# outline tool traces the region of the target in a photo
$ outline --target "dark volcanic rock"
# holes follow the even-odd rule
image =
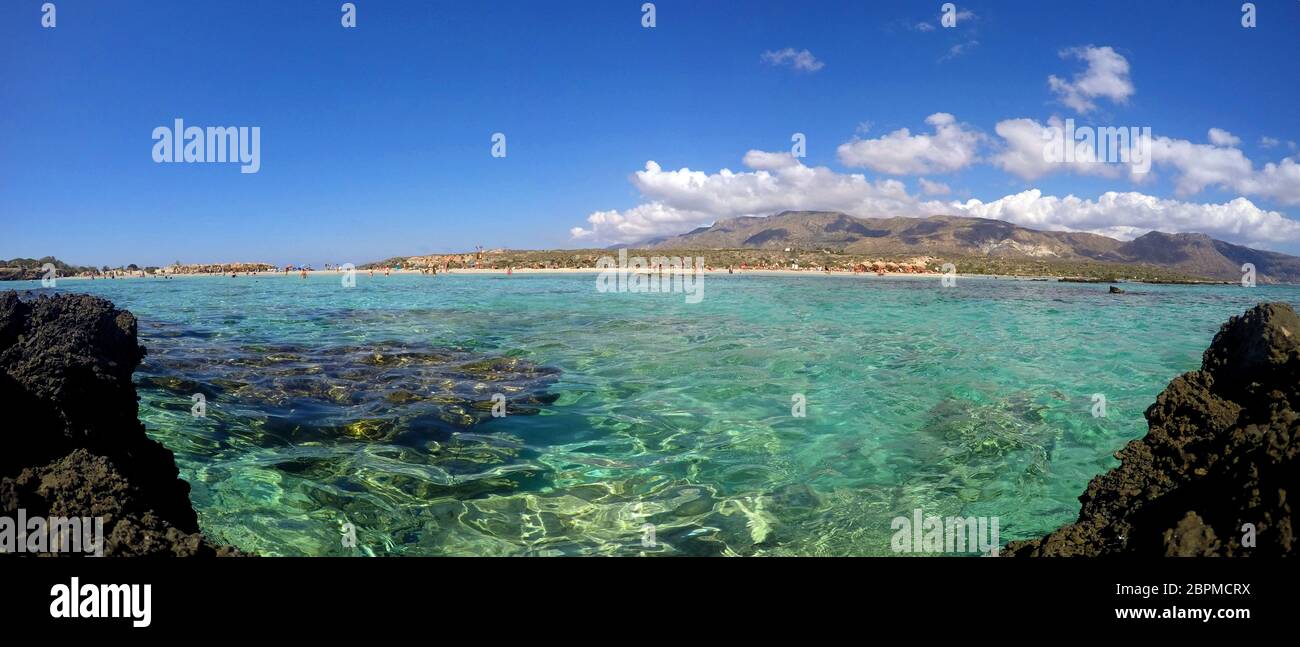
[[[199,532],[197,516],[189,502],[189,484],[179,479],[172,452],[148,438],[137,416],[137,398],[131,375],[146,352],[137,342],[137,319],[102,299],[86,295],[60,295],[24,301],[11,291],[0,294],[0,395],[5,403],[9,429],[0,448],[0,515],[13,518],[21,507],[29,517],[104,517],[105,555],[197,555],[235,552],[209,544]]]
[[[1226,322],[1204,354],[1202,368],[1175,378],[1146,411],[1150,432],[1116,453],[1122,465],[1094,479],[1080,499],[1083,504],[1078,520],[1040,539],[1010,543],[1004,554],[1019,556],[1087,556],[1121,554],[1180,556],[1292,556],[1297,554],[1295,505],[1287,494],[1300,494],[1300,319],[1287,304],[1272,303],[1259,305]],[[1246,523],[1254,526],[1254,548],[1247,539]]]

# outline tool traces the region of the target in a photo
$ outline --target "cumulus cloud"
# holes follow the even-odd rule
[[[988,202],[973,199],[962,203],[953,203],[953,207],[964,215],[1004,220],[1035,229],[1091,232],[1124,240],[1129,240],[1153,230],[1168,232],[1196,232],[1257,247],[1266,247],[1276,243],[1300,241],[1300,222],[1288,219],[1282,213],[1260,209],[1249,200],[1241,197],[1221,204],[1202,204],[1162,198],[1135,192],[1106,192],[1093,201],[1069,195],[1065,197],[1045,196],[1036,188]]]
[[[1217,146],[1236,147],[1241,143],[1241,139],[1233,135],[1229,132],[1225,130],[1217,128],[1210,128],[1208,132],[1208,138],[1211,143]]]
[[[1300,204],[1300,165],[1294,156],[1277,163],[1267,163],[1262,169],[1239,181],[1235,186],[1242,193],[1274,198],[1285,204],[1292,205]]]
[[[799,51],[789,47],[776,51],[766,51],[761,54],[761,61],[777,66],[788,65],[799,71],[814,72],[823,68],[825,64],[817,59],[809,50],[805,49]]]
[[[931,181],[925,178],[919,178],[918,182],[922,192],[927,195],[945,195],[952,192],[950,188],[947,184]]]
[[[1093,99],[1104,98],[1117,103],[1126,103],[1129,97],[1134,94],[1135,88],[1129,77],[1129,64],[1126,58],[1108,46],[1100,47],[1090,46],[1066,49],[1059,53],[1062,58],[1074,58],[1086,62],[1087,68],[1068,81],[1054,75],[1048,77],[1049,86],[1064,104],[1083,114],[1097,108]]]
[[[942,214],[1001,219],[1035,229],[1091,232],[1128,240],[1152,230],[1205,233],[1220,239],[1258,247],[1300,242],[1300,224],[1278,212],[1261,209],[1243,196],[1221,204],[1201,204],[1131,192],[1108,192],[1095,199],[1047,196],[1036,188],[988,202],[977,200],[946,202],[925,199],[908,193],[902,182],[893,179],[869,180],[860,174],[840,174],[825,167],[808,167],[788,153],[752,150],[743,157],[748,171],[734,172],[725,168],[713,174],[689,169],[665,170],[652,160],[630,178],[646,201],[630,209],[592,212],[587,218],[587,226],[569,230],[574,239],[595,243],[632,243],[658,236],[677,234],[720,220],[740,216],[766,216],[786,210],[833,210],[861,217],[920,217]],[[936,193],[948,187],[920,179],[921,192]]]
[[[1258,171],[1241,150],[1223,145],[1193,143],[1187,140],[1157,137],[1152,140],[1151,149],[1153,163],[1174,168],[1179,172],[1174,182],[1175,192],[1180,196],[1192,195],[1213,186],[1247,195],[1275,199],[1286,204],[1300,204],[1300,166],[1294,158],[1285,158],[1278,163],[1268,162]]]
[[[708,173],[689,169],[665,170],[652,160],[630,178],[647,202],[624,211],[600,211],[587,216],[588,227],[573,227],[569,233],[576,239],[614,243],[629,243],[657,236],[678,233],[722,219],[743,216],[764,216],[786,210],[832,210],[860,216],[920,216],[948,212],[947,207],[940,202],[920,200],[909,194],[901,181],[889,179],[872,181],[860,174],[837,173],[825,167],[807,167],[788,153],[750,150],[743,159],[750,171],[734,172],[729,169]]]
[[[957,123],[953,115],[946,113],[934,113],[925,120],[934,128],[934,133],[912,135],[908,128],[903,128],[876,139],[859,139],[840,145],[837,149],[838,160],[846,166],[867,168],[885,174],[929,174],[951,172],[967,166],[977,160],[977,149],[983,137],[980,133]]]
[[[1239,149],[1192,142],[1188,140],[1165,137],[1155,137],[1151,142],[1152,157],[1153,163],[1173,167],[1179,172],[1175,180],[1175,190],[1178,195],[1185,196],[1197,193],[1210,186],[1232,187],[1253,173],[1252,163]]]
[[[1061,129],[1065,125],[1058,117],[1052,117],[1046,126],[1033,119],[1024,118],[1004,120],[996,124],[995,131],[1003,140],[999,151],[992,156],[991,161],[994,165],[1023,179],[1034,180],[1053,172],[1066,172],[1112,178],[1120,176],[1120,168],[1114,165],[1098,163],[1095,146],[1080,144],[1076,145],[1076,154],[1071,161],[1047,158],[1044,153],[1044,147],[1048,143],[1044,136],[1045,130],[1049,128]]]
[[[570,229],[571,238],[607,242],[634,242],[669,233],[679,233],[696,227],[710,224],[713,217],[704,213],[678,209],[657,201],[622,211],[614,210],[594,212],[587,217],[590,229],[575,227]]]
[[[1152,166],[1175,170],[1173,181],[1176,195],[1183,197],[1194,195],[1211,186],[1249,196],[1274,199],[1286,204],[1300,204],[1300,166],[1294,158],[1287,158],[1275,163],[1271,162],[1258,169],[1242,151],[1235,147],[1242,140],[1226,131],[1213,127],[1208,134],[1209,144],[1167,137],[1138,138],[1134,146],[1141,148],[1149,147]],[[1046,141],[1043,136],[1044,128],[1062,128],[1063,122],[1055,116],[1045,125],[1028,118],[1004,120],[996,124],[995,131],[1001,139],[997,151],[989,158],[994,165],[1025,180],[1034,180],[1051,173],[1069,173],[1118,179],[1127,168],[1130,179],[1141,182],[1147,177],[1124,165],[1098,163],[1096,147],[1081,142],[1076,145],[1077,154],[1072,162],[1047,158],[1043,152]]]

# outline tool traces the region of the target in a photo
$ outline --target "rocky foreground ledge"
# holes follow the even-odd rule
[[[1223,325],[1204,355],[1201,369],[1175,378],[1146,411],[1150,432],[1116,453],[1122,465],[1092,480],[1080,500],[1083,504],[1078,520],[1039,539],[1010,543],[1003,554],[1015,556],[1086,556],[1119,555],[1168,556],[1292,556],[1297,555],[1295,497],[1300,495],[1300,330],[1300,317],[1285,303],[1260,304]]]
[[[210,556],[238,554],[235,549],[213,545],[200,533],[196,514],[189,500],[189,484],[179,479],[173,453],[148,437],[137,416],[137,395],[131,378],[146,351],[137,342],[137,321],[133,315],[98,297],[64,294],[22,301],[15,291],[0,293],[0,401],[4,402],[5,433],[0,438],[0,516],[16,518],[21,508],[27,517],[104,517],[104,554],[108,556]]]

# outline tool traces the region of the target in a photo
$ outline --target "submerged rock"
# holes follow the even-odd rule
[[[149,439],[137,417],[137,396],[130,378],[146,352],[137,342],[136,317],[99,297],[64,294],[23,301],[14,290],[0,294],[0,394],[5,402],[11,428],[0,446],[0,516],[15,518],[20,508],[29,517],[104,517],[105,555],[213,555],[237,552],[210,544],[199,531],[197,516],[189,500],[189,486],[180,476],[171,451]]]
[[[1083,504],[1078,520],[1039,539],[1010,543],[1004,554],[1018,556],[1090,556],[1120,554],[1179,556],[1294,556],[1298,551],[1295,534],[1298,519],[1290,495],[1300,493],[1300,344],[1300,319],[1290,306],[1280,303],[1260,304],[1223,325],[1203,357],[1202,369],[1175,378],[1146,411],[1150,432],[1117,452],[1121,466],[1093,479],[1080,499]]]
[[[253,432],[243,437],[265,445],[324,443],[353,440],[390,441],[413,444],[449,439],[453,433],[468,431],[493,420],[493,409],[499,402],[509,416],[535,415],[559,397],[547,389],[560,377],[560,370],[513,357],[493,356],[457,349],[407,345],[396,342],[375,342],[364,346],[294,345],[218,347],[162,342],[154,346],[139,385],[144,393],[165,392],[168,407],[189,409],[191,393],[204,393],[208,400],[208,421],[216,425],[239,425],[254,419]],[[221,357],[196,363],[195,357]]]

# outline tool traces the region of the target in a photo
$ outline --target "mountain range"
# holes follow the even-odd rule
[[[1300,282],[1300,257],[1250,248],[1214,239],[1201,233],[1168,233],[1153,231],[1127,242],[1092,233],[1035,230],[1000,220],[955,216],[860,218],[836,212],[808,211],[788,211],[770,216],[729,218],[684,234],[644,241],[635,247],[661,249],[824,249],[843,253],[888,256],[905,255],[951,257],[975,256],[1150,265],[1208,279],[1236,281],[1243,276],[1242,264],[1254,263],[1258,282]]]

